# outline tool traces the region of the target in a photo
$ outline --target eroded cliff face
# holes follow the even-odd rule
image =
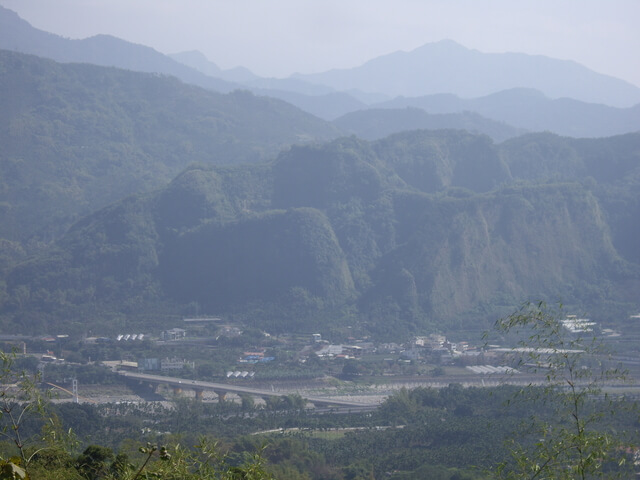
[[[464,198],[426,196],[417,194],[399,196],[396,200],[398,246],[381,257],[372,276],[375,281],[373,299],[384,292],[391,296],[401,309],[410,312],[412,300],[425,315],[435,318],[450,318],[477,306],[497,299],[558,298],[574,296],[581,287],[599,284],[604,277],[613,278],[619,274],[624,264],[613,247],[608,228],[597,200],[590,192],[575,183],[543,186],[510,187],[487,194],[471,195]],[[412,282],[399,282],[409,274]]]
[[[600,275],[614,270],[619,259],[613,247],[597,201],[590,193],[568,186],[522,188],[519,193],[501,192],[482,198],[461,202],[441,240],[430,245],[426,250],[426,265],[416,265],[417,286],[422,295],[422,304],[426,310],[440,316],[451,316],[502,295],[520,298],[536,295],[544,296],[565,295],[572,289],[584,284],[597,283]]]

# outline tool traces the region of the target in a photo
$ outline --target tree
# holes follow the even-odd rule
[[[111,465],[115,458],[113,451],[109,448],[96,445],[89,445],[77,459],[78,469],[86,479],[91,480],[102,478],[109,472]]]
[[[360,364],[355,360],[350,359],[345,362],[345,363],[341,372],[345,375],[352,376],[357,375],[362,372],[361,371]]]
[[[625,475],[623,448],[623,439],[607,430],[604,418],[611,411],[608,397],[601,401],[602,388],[606,383],[623,379],[622,373],[609,365],[602,345],[597,338],[587,338],[588,328],[570,330],[562,321],[562,305],[554,309],[541,302],[537,304],[527,303],[511,315],[496,322],[496,329],[503,334],[527,334],[513,353],[520,357],[519,368],[527,368],[537,373],[544,373],[544,387],[530,385],[518,393],[518,397],[533,400],[537,406],[543,405],[550,408],[547,413],[533,419],[530,432],[536,437],[532,442],[513,440],[511,448],[512,458],[498,466],[498,478],[515,479],[574,479],[608,478]],[[611,471],[604,471],[607,464],[617,466]]]
[[[241,399],[241,407],[243,412],[252,411],[255,409],[255,402],[252,395],[240,395]]]

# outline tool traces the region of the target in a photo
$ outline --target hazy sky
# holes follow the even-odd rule
[[[399,50],[411,50],[428,42],[449,39],[484,52],[521,52],[574,60],[596,71],[621,78],[640,86],[640,0],[0,0],[0,4],[15,11],[35,27],[71,38],[83,38],[101,33],[109,34],[168,53],[197,49],[222,68],[242,65],[263,76],[286,76],[295,72],[308,73],[355,66],[377,56]]]

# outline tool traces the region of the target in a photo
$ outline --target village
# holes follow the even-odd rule
[[[325,340],[320,333],[275,335],[216,317],[183,318],[181,325],[156,332],[140,333],[119,333],[112,336],[88,336],[76,339],[66,334],[38,337],[3,336],[6,349],[12,345],[21,357],[37,360],[39,371],[50,379],[68,386],[82,368],[101,366],[114,373],[136,372],[141,374],[162,375],[187,382],[208,381],[275,389],[290,392],[303,385],[313,390],[321,389],[334,380],[361,392],[363,386],[375,387],[371,393],[380,393],[380,388],[394,384],[410,386],[420,385],[445,386],[454,383],[483,386],[536,381],[529,370],[522,368],[522,351],[515,345],[498,344],[476,339],[453,341],[440,332],[413,336],[408,342],[376,342],[369,338],[346,337],[340,342]],[[595,335],[609,342],[628,342],[637,336],[636,325],[640,319],[636,315],[628,319],[629,329],[624,333],[608,328],[603,328],[596,322],[569,314],[560,324],[566,336]],[[633,351],[617,354],[616,359],[634,374],[640,366],[640,357]],[[115,381],[113,377],[94,376],[96,380],[84,378],[85,388],[93,382]]]

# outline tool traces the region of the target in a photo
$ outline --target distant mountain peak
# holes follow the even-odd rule
[[[133,43],[118,37],[108,34],[97,34],[78,41],[82,41],[90,44],[109,45],[132,46],[145,49],[149,51],[153,51],[159,53],[154,49],[145,45]]]
[[[203,53],[198,50],[191,50],[187,51],[177,53],[169,55],[171,56],[176,57],[190,58],[194,60],[204,61],[212,63]]]
[[[591,103],[598,103],[623,108],[640,103],[640,88],[625,81],[595,72],[573,61],[561,60],[539,55],[530,55],[522,53],[486,53],[470,49],[450,39],[424,44],[411,51],[399,51],[374,58],[356,68],[331,70],[321,73],[295,76],[297,78],[343,91],[354,89],[370,93],[381,93],[393,97],[401,96],[414,97],[444,93],[451,93],[463,98],[476,98],[515,88],[536,89],[549,98],[570,98]]]
[[[247,82],[257,79],[256,75],[248,69],[244,67],[236,67],[231,69],[225,70],[221,68],[216,64],[208,59],[205,54],[197,50],[192,50],[168,55],[169,57],[178,62],[195,69],[207,75],[221,78],[228,81],[239,82]]]
[[[437,48],[454,50],[453,49],[468,51],[472,50],[459,43],[451,39],[444,39],[434,42],[430,42],[416,48],[412,51],[418,51],[424,49],[433,49]]]

